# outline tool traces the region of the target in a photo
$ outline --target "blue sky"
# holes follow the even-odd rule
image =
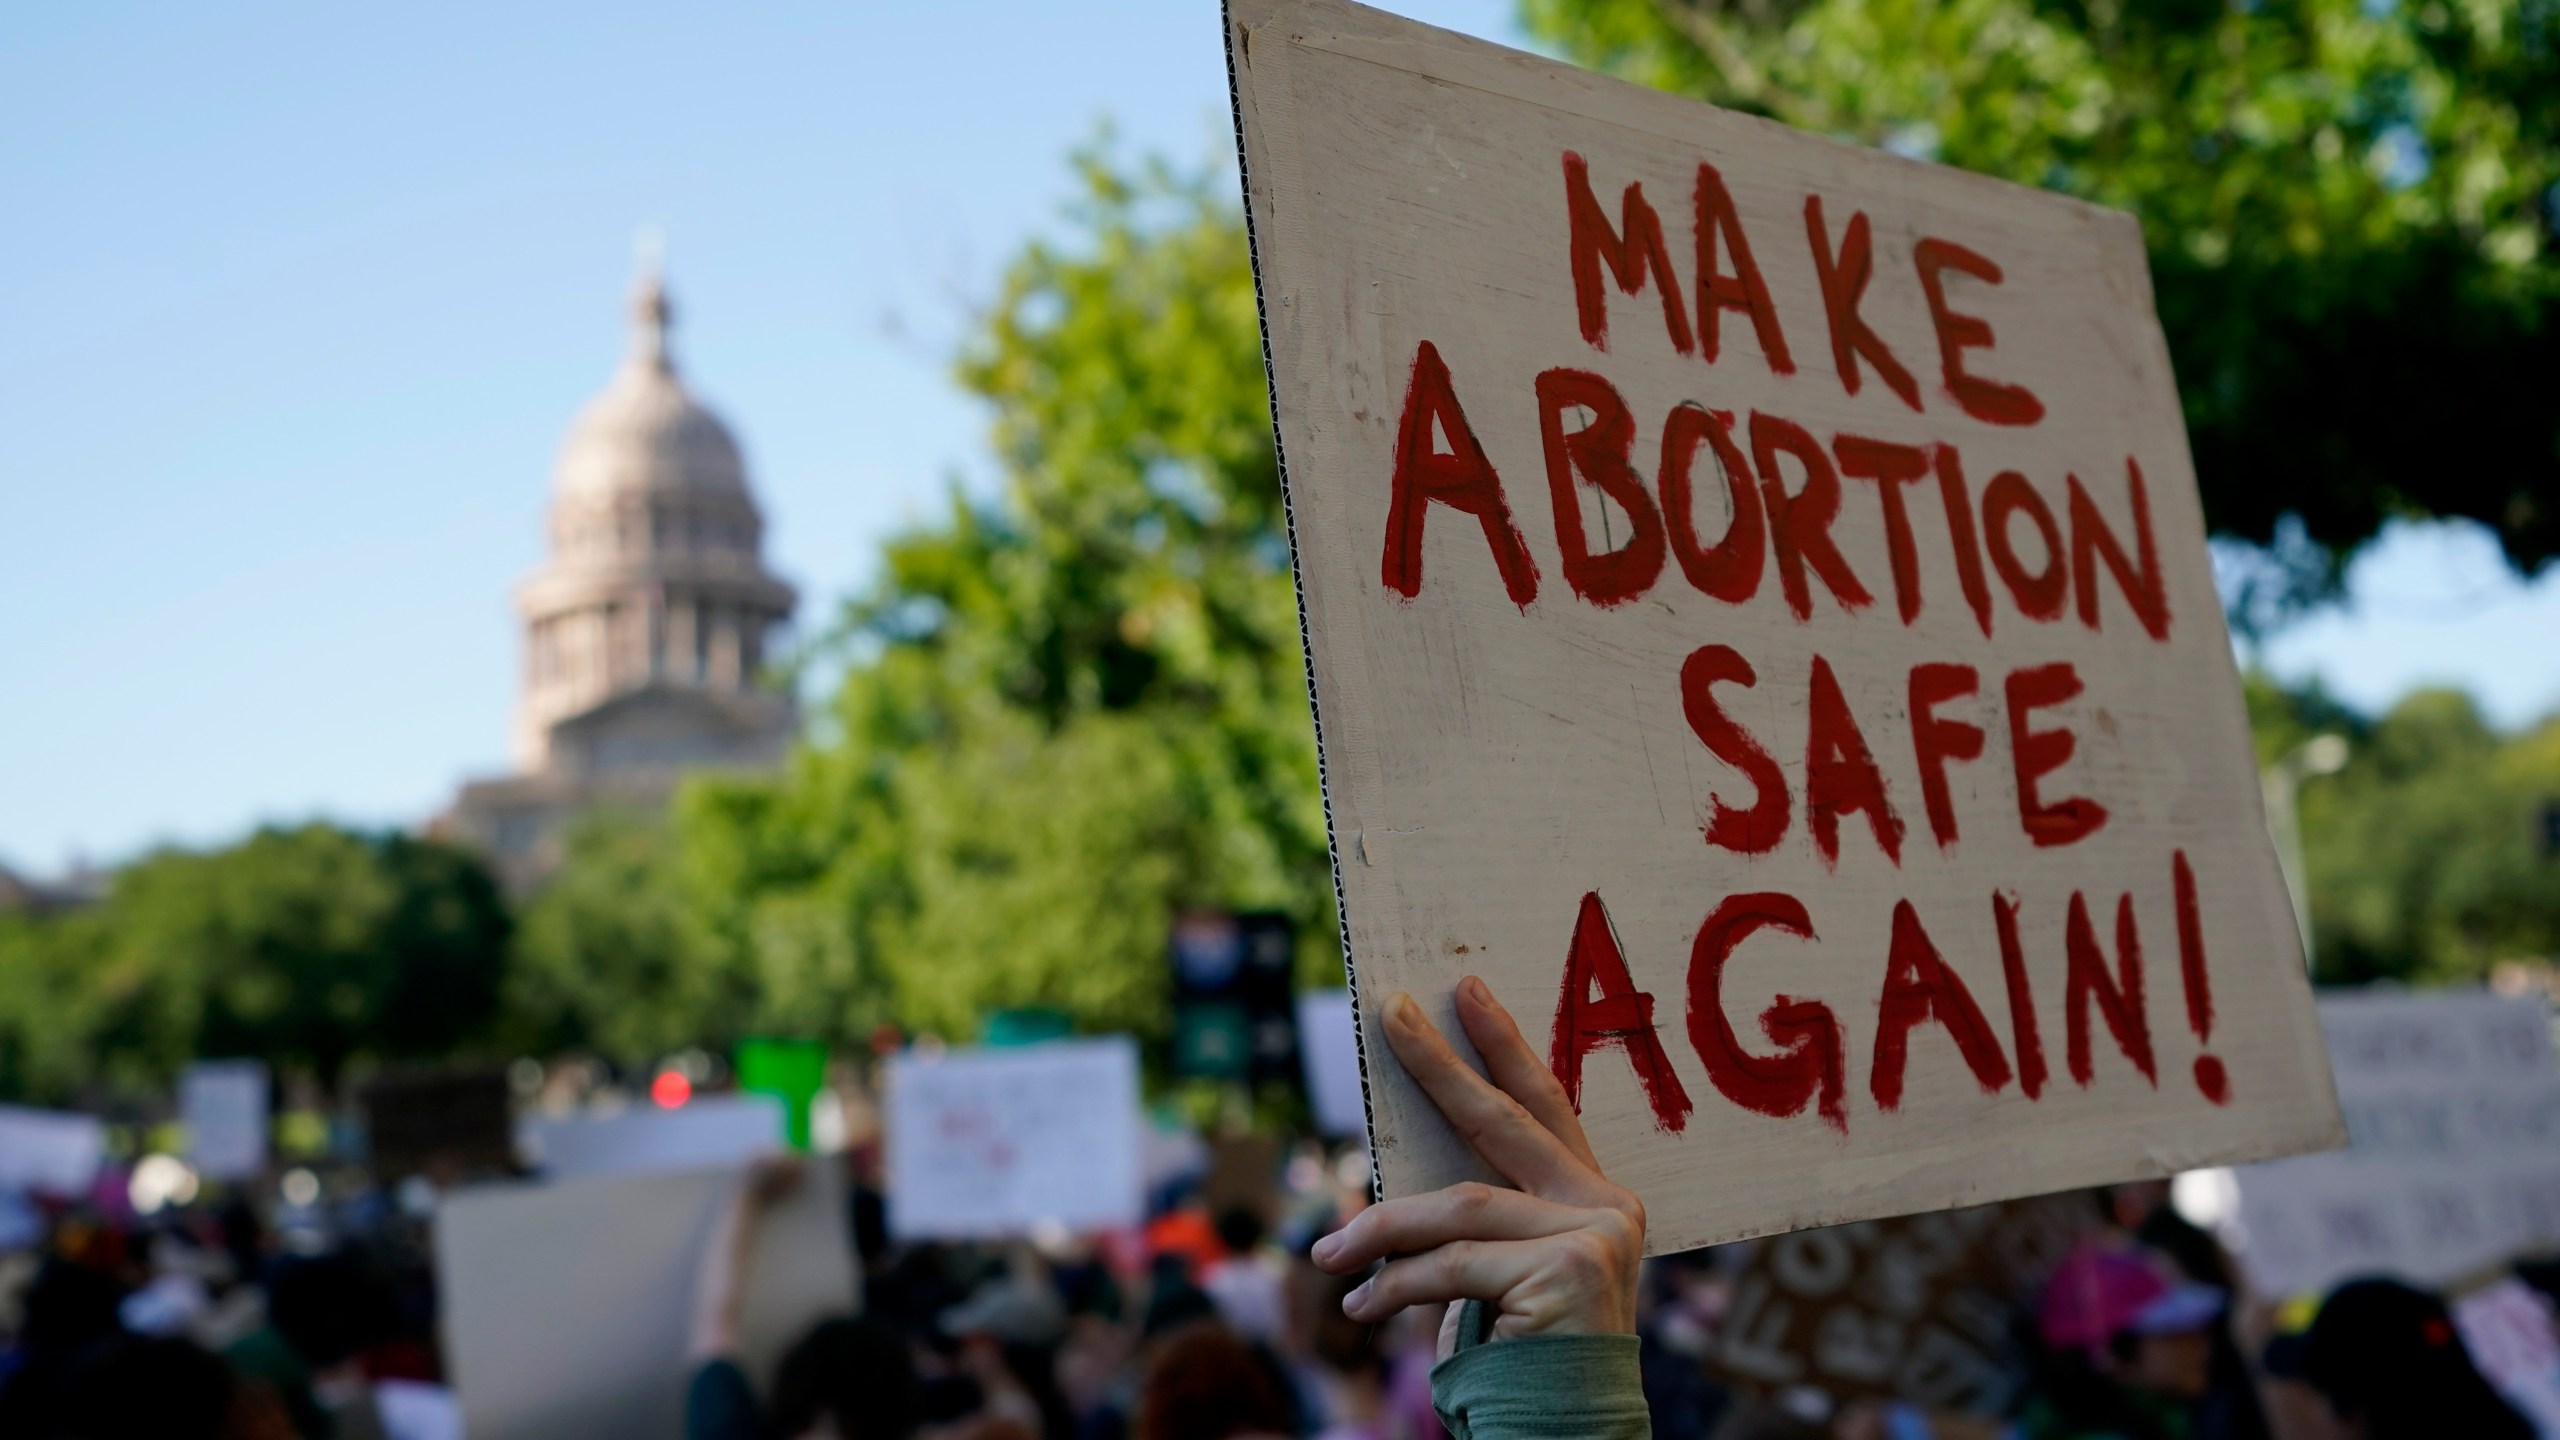
[[[563,426],[616,360],[634,230],[651,222],[665,231],[684,368],[743,435],[778,568],[803,586],[805,620],[866,580],[882,536],[937,509],[951,476],[984,473],[981,414],[947,382],[947,357],[1011,251],[1052,219],[1069,186],[1064,155],[1109,117],[1127,148],[1196,159],[1226,150],[1224,72],[1213,0],[1121,0],[1099,7],[945,2],[918,6],[439,5],[402,13],[310,4],[46,6],[14,15],[0,69],[0,447],[0,862],[43,870],[319,813],[370,825],[420,820],[466,775],[500,770],[516,655],[508,589],[537,563],[548,467]],[[2421,681],[2468,683],[2510,725],[2560,706],[2560,573],[2531,588],[2507,579],[2475,536],[2419,529],[2397,535],[2356,570],[2357,608],[2311,621],[2270,648],[2270,663],[2375,707]],[[1511,40],[1510,0],[1399,0],[1407,14]]]

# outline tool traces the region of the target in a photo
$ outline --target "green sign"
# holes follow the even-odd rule
[[[816,1041],[751,1039],[742,1042],[736,1054],[737,1074],[741,1090],[776,1096],[784,1103],[787,1137],[793,1148],[806,1152],[810,1147],[810,1114],[812,1101],[825,1084],[828,1055],[826,1045]]]

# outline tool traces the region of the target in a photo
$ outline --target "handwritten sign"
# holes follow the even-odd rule
[[[889,1226],[899,1239],[989,1238],[1026,1234],[1047,1223],[1078,1230],[1134,1225],[1142,1216],[1142,1164],[1136,1050],[1124,1036],[984,1050],[899,1054],[888,1066],[886,1133]]]
[[[2260,1290],[2273,1295],[2318,1292],[2357,1275],[2387,1274],[2424,1285],[2443,1285],[2532,1250],[2560,1245],[2560,1070],[2554,1067],[2546,1005],[2478,994],[2330,993],[2318,1002],[2352,1149],[2237,1169],[2237,1212],[2225,1234]]]
[[[2077,1193],[1795,1232],[1763,1241],[1740,1277],[1707,1357],[1729,1378],[1766,1389],[1811,1384],[1836,1397],[1903,1400],[1937,1409],[1988,1415],[2005,1413],[2028,1376],[2018,1337],[2032,1332],[2026,1318],[2042,1284],[2100,1217],[2085,1194]]]
[[[1656,1249],[2076,1186],[2330,1144],[2339,1130],[2284,890],[2263,826],[2254,763],[2138,225],[2127,215],[1790,131],[1329,0],[1232,0],[1229,50],[1334,852],[1367,1055],[1382,1003],[1407,990],[1448,1018],[1456,978],[1478,973],[1551,1049],[1607,1167],[1646,1199]],[[1367,1067],[1384,1188],[1401,1195],[1476,1173],[1468,1153],[1394,1065]]]

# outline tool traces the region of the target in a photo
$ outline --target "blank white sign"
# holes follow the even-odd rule
[[[640,1104],[610,1115],[528,1116],[519,1126],[520,1145],[531,1165],[551,1179],[685,1169],[734,1164],[782,1151],[786,1147],[785,1116],[781,1099],[771,1095],[743,1093],[697,1097],[674,1109]]]
[[[743,1180],[739,1169],[714,1169],[599,1177],[552,1184],[493,1186],[454,1193],[438,1209],[435,1244],[445,1350],[471,1440],[677,1440],[683,1433],[684,1396],[693,1366],[686,1353],[697,1269],[724,1200]],[[804,1185],[765,1217],[745,1280],[739,1357],[753,1381],[766,1385],[781,1354],[820,1319],[858,1309],[858,1280],[840,1179],[832,1165],[814,1164]]]

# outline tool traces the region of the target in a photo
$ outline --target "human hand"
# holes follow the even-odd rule
[[[1491,1331],[1498,1339],[1536,1333],[1632,1333],[1645,1226],[1642,1202],[1602,1173],[1562,1086],[1482,980],[1468,976],[1455,994],[1460,1021],[1491,1077],[1477,1076],[1408,995],[1399,994],[1386,1006],[1383,1029],[1399,1060],[1473,1149],[1518,1190],[1469,1182],[1373,1205],[1315,1245],[1310,1258],[1323,1270],[1342,1275],[1384,1259],[1383,1268],[1342,1302],[1352,1319],[1377,1323],[1412,1305],[1474,1299],[1498,1311]]]
[[[786,1152],[760,1158],[751,1165],[745,1178],[745,1199],[749,1210],[760,1212],[772,1209],[798,1190],[806,1178],[806,1165],[799,1155]]]

